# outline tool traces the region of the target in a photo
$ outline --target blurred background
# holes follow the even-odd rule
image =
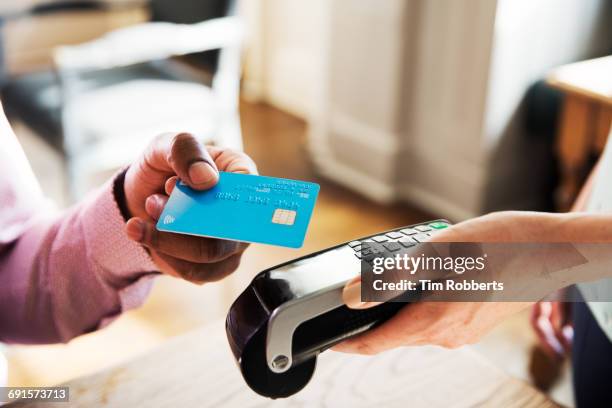
[[[3,0],[0,6],[0,86],[4,108],[46,193],[65,208],[134,159],[153,136],[164,131],[187,130],[210,143],[243,149],[256,160],[261,174],[320,182],[322,191],[304,247],[298,251],[258,245],[249,248],[238,271],[224,282],[200,287],[169,278],[159,278],[147,303],[100,332],[84,336],[62,346],[0,346],[9,362],[9,386],[49,385],[98,370],[150,350],[167,339],[224,317],[231,302],[259,270],[306,253],[376,232],[433,218],[446,218],[455,222],[489,211],[505,209],[566,211],[605,143],[612,116],[612,40],[612,1],[606,0],[290,0],[115,0],[65,1]],[[475,348],[507,372],[532,382],[534,340],[527,311],[500,326]],[[561,403],[573,405],[566,366],[555,383],[542,379],[535,381]]]

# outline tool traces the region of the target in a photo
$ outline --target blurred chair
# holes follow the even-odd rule
[[[98,39],[78,45],[58,47],[54,53],[55,71],[27,75],[10,82],[4,93],[5,101],[11,111],[25,119],[33,128],[49,126],[63,135],[62,148],[66,155],[72,196],[77,199],[85,192],[92,175],[119,167],[131,162],[155,135],[169,131],[190,131],[206,142],[241,149],[242,145],[238,108],[242,27],[240,20],[234,13],[235,2],[226,0],[153,0],[149,2],[151,21],[110,32]],[[211,50],[219,50],[216,54],[201,54]],[[203,72],[211,72],[208,82]]]

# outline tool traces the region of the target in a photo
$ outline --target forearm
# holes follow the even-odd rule
[[[481,282],[504,281],[504,291],[491,294],[494,299],[502,301],[536,301],[558,289],[577,283],[608,278],[612,271],[612,249],[612,215],[600,214],[573,213],[559,214],[535,212],[509,211],[490,214],[465,221],[436,234],[431,242],[478,243],[478,245],[454,245],[451,255],[457,257],[473,256],[474,249],[487,259],[485,269],[474,276]],[[459,279],[468,275],[458,275]],[[483,292],[482,296],[490,295]]]
[[[504,211],[492,213],[462,222],[435,235],[434,241],[447,242],[475,242],[522,243],[579,242],[612,242],[612,213],[586,213],[582,212],[564,213],[555,213],[520,211]]]
[[[512,261],[501,275],[513,280],[525,282],[524,287],[530,286],[544,295],[573,284],[612,278],[612,214],[597,214],[576,212],[561,214],[529,212],[510,213],[508,224],[515,223],[515,228],[519,229],[523,235],[516,242],[524,243],[524,247],[515,245],[507,245],[516,253],[511,257]],[[517,262],[522,266],[517,268]]]
[[[522,229],[530,239],[523,239],[524,242],[551,242],[558,243],[562,242],[571,243],[612,243],[612,214],[604,213],[597,213],[575,212],[559,214],[555,213],[537,213],[526,213],[524,218],[519,218],[520,224],[516,226]]]
[[[63,214],[30,220],[29,225],[10,246],[6,246],[0,255],[0,340],[7,342],[34,343],[49,343],[68,340],[73,337],[97,329],[128,308],[138,305],[147,293],[150,284],[145,277],[156,269],[143,248],[124,237],[123,222],[109,184],[81,204]]]

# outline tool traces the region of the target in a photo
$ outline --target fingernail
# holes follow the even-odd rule
[[[359,309],[363,308],[364,303],[361,299],[361,280],[354,280],[344,287],[342,296],[344,302],[349,308],[354,309]]]
[[[165,203],[164,199],[159,195],[154,195],[153,197],[153,201],[155,209],[158,213],[161,213],[164,207]]]
[[[153,195],[155,196],[150,196],[146,199],[145,204],[145,209],[148,215],[155,219],[159,218],[160,215],[163,209],[163,205],[162,201],[159,196]]]
[[[164,205],[164,201],[159,195],[155,195],[154,198],[154,202],[157,210],[162,210]]]
[[[192,183],[197,184],[203,184],[208,183],[214,180],[217,176],[217,172],[207,162],[199,161],[192,164],[189,169],[189,176]]]
[[[126,232],[129,238],[135,241],[139,242],[143,239],[144,233],[144,224],[141,219],[134,218],[129,220],[126,226]]]

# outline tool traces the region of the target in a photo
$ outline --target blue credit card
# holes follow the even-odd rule
[[[308,182],[262,176],[221,172],[218,184],[210,190],[196,191],[179,181],[172,193],[157,224],[157,229],[161,231],[255,243],[261,243],[296,248],[302,246],[319,191],[319,185]]]

